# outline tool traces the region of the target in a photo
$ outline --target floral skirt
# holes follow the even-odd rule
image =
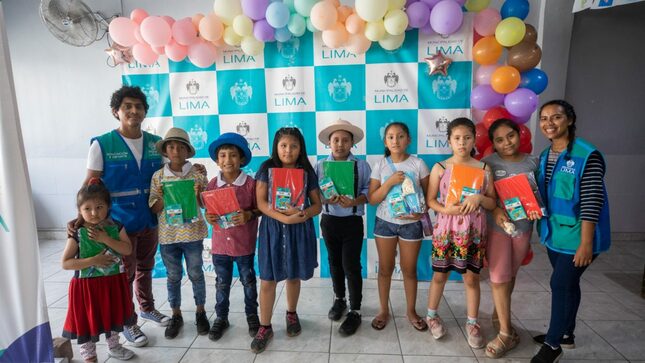
[[[478,274],[483,266],[483,260],[485,255],[486,237],[486,230],[485,223],[477,228],[473,224],[469,224],[467,229],[460,230],[451,227],[451,223],[445,224],[438,223],[435,227],[433,234],[432,263],[433,271],[440,272],[444,272],[455,271],[463,275],[468,270]],[[458,218],[461,216],[447,216],[454,218]]]

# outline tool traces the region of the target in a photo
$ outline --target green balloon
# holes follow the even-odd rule
[[[292,34],[297,37],[301,36],[305,33],[307,26],[305,19],[300,15],[296,13],[292,13],[290,17],[287,27]]]
[[[306,27],[310,32],[314,33],[319,31],[313,24],[308,16],[306,19]]]
[[[296,12],[294,2],[296,1],[292,0],[283,0],[282,2],[288,7],[290,12],[292,13]]]
[[[312,7],[319,1],[317,0],[294,0],[294,5],[295,11],[299,14],[304,17],[309,17]]]

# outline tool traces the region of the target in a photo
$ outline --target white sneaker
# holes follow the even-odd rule
[[[473,324],[467,323],[465,327],[467,334],[467,338],[469,346],[474,349],[480,349],[484,347],[484,339],[481,333],[481,329],[478,323]]]
[[[446,334],[446,330],[442,320],[437,314],[434,318],[426,317],[426,321],[430,331],[434,339],[439,339],[445,335]]]
[[[118,360],[127,360],[131,359],[134,355],[134,352],[126,348],[121,345],[118,345],[118,346],[112,349],[108,349],[108,354],[109,356]]]

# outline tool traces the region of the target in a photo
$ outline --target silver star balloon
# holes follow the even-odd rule
[[[428,74],[430,75],[441,74],[445,76],[447,75],[448,69],[452,63],[452,59],[444,56],[441,52],[438,52],[424,59],[428,66]]]
[[[112,60],[113,64],[109,64],[114,67],[120,64],[127,63],[131,63],[133,59],[131,47],[126,47],[121,45],[114,42],[109,48],[105,49],[105,51],[108,55],[110,60]]]

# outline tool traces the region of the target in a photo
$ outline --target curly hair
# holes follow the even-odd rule
[[[124,85],[119,89],[112,94],[110,102],[110,106],[113,111],[119,109],[124,99],[124,98],[128,97],[140,100],[143,104],[146,113],[148,112],[149,106],[147,102],[147,98],[139,86],[128,86]]]

